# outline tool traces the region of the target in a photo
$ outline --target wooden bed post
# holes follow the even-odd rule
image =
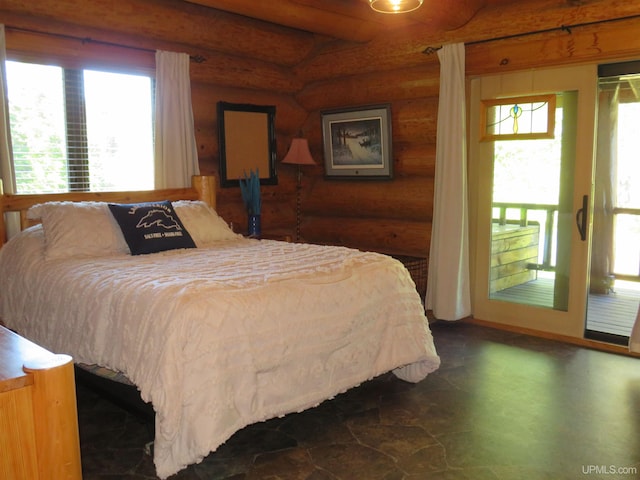
[[[197,192],[199,199],[203,201],[215,209],[216,207],[216,191],[215,178],[214,176],[200,175],[194,175],[192,178],[192,185],[195,191]]]
[[[81,461],[73,361],[69,355],[53,355],[49,358],[25,362],[24,373],[34,375],[32,398],[35,440],[39,478],[41,480],[82,480]]]
[[[0,424],[2,431],[0,438],[0,476],[17,480],[82,480],[82,474],[74,373],[72,358],[67,355],[55,355],[4,327],[0,327]]]

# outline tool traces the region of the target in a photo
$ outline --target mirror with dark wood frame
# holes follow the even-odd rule
[[[266,106],[221,102],[217,104],[220,155],[220,183],[222,187],[228,187],[239,186],[239,179],[249,174],[251,170],[259,172],[260,183],[266,185],[277,185],[276,159],[275,106]]]

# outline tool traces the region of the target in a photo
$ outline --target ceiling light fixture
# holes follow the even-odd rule
[[[419,8],[422,4],[424,0],[368,0],[372,9],[377,12],[394,14],[411,12]]]

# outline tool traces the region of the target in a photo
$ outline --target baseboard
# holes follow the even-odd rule
[[[470,317],[460,321],[485,327],[517,333],[566,343],[601,351],[623,355],[638,358],[640,358],[640,353],[634,353],[629,351],[628,347],[597,340],[573,337],[546,332],[520,327],[502,324]]]

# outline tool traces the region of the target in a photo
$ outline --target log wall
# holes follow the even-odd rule
[[[94,0],[79,10],[73,0],[42,0],[36,4],[19,0],[4,0],[0,6],[0,22],[13,26],[143,48],[182,51],[207,58],[203,63],[192,63],[192,89],[196,131],[202,174],[218,173],[217,104],[218,100],[276,106],[277,159],[283,159],[292,138],[301,133],[308,139],[317,167],[302,167],[301,214],[301,235],[305,241],[343,245],[405,255],[428,256],[432,218],[439,80],[438,55],[422,53],[425,47],[460,41],[466,42],[467,76],[587,62],[601,62],[640,58],[640,6],[639,2],[539,0],[489,5],[456,31],[413,27],[390,33],[365,43],[336,41],[183,2],[164,0],[121,0],[117,10],[109,0]],[[321,125],[322,110],[387,103],[391,105],[394,178],[389,181],[340,181],[324,179]],[[153,69],[153,53],[57,37],[24,33],[7,29],[8,54],[26,59],[52,53],[81,61],[91,58],[98,64],[127,63]],[[263,187],[263,231],[293,235],[296,216],[296,167],[278,164],[279,185]],[[219,189],[218,211],[241,232],[246,228],[246,215],[242,209],[239,188]],[[529,36],[511,37],[521,32],[544,32]],[[609,23],[593,23],[614,18],[625,18]],[[481,43],[500,36],[510,38]]]

